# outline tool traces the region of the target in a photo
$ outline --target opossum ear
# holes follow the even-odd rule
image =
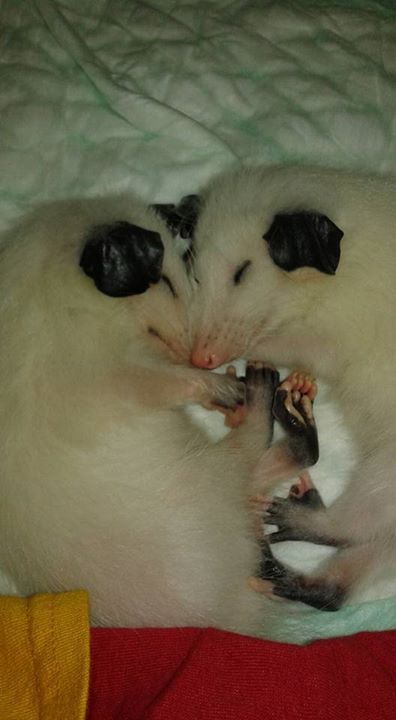
[[[269,229],[263,236],[268,241],[269,253],[275,264],[285,270],[290,271],[306,266],[313,267],[326,274],[334,275],[338,266],[340,257],[340,242],[344,233],[326,216],[316,212],[299,212],[280,214],[276,214]]]
[[[125,221],[120,221],[112,224],[99,226],[93,228],[87,240],[80,258],[80,266],[86,274],[93,279],[96,286],[102,293],[115,297],[121,297],[144,293],[150,285],[160,281],[164,252],[164,248],[160,235],[156,232],[151,231]]]
[[[149,206],[155,211],[156,214],[164,220],[168,228],[173,236],[177,235],[178,230],[176,226],[177,220],[176,209],[176,205],[171,203],[156,203]]]
[[[194,233],[196,224],[198,219],[198,215],[201,208],[201,199],[199,195],[191,194],[183,197],[177,207],[177,210],[180,216],[183,220],[180,227],[179,232],[182,238],[192,240]]]
[[[170,204],[155,204],[151,206],[165,221],[168,228],[174,237],[179,235],[184,239],[192,240],[200,206],[201,200],[198,195],[191,194],[183,197],[178,205]]]

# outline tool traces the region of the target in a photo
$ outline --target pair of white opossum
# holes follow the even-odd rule
[[[393,386],[395,230],[395,182],[388,179],[357,177],[330,171],[268,168],[238,170],[217,178],[202,196],[194,236],[194,290],[170,234],[159,217],[130,197],[56,203],[31,215],[3,239],[0,261],[1,460],[0,563],[23,593],[79,587],[90,589],[94,623],[118,625],[212,625],[251,634],[265,634],[265,622],[271,615],[271,603],[248,587],[246,579],[260,568],[276,594],[320,606],[337,607],[367,573],[390,572],[394,563],[396,502]],[[210,368],[242,355],[305,368],[331,382],[361,446],[361,462],[345,494],[327,511],[311,491],[269,507],[268,519],[277,521],[280,535],[340,545],[340,550],[319,575],[309,579],[292,573],[269,557],[263,563],[247,502],[248,495],[314,460],[310,443],[299,426],[295,434],[283,404],[278,402],[278,413],[289,434],[288,440],[266,452],[271,434],[270,408],[276,376],[267,369],[251,367],[247,420],[221,443],[210,446],[179,410],[188,402],[232,406],[242,399],[242,385],[234,378],[190,367]]]
[[[57,203],[37,210],[3,238],[0,259],[0,484],[0,566],[23,594],[83,587],[89,590],[94,624],[133,626],[210,625],[252,634],[265,633],[266,601],[248,586],[248,577],[256,573],[262,560],[249,502],[253,467],[268,447],[272,432],[271,407],[279,377],[271,368],[251,365],[244,385],[234,377],[188,367],[191,350],[188,321],[192,287],[182,259],[162,219],[131,197]],[[190,402],[234,408],[247,397],[248,411],[244,424],[221,443],[210,445],[181,409]],[[308,433],[296,434],[284,405],[284,393],[277,392],[279,415],[291,439],[267,455],[267,473],[271,472],[275,454],[277,476],[291,473],[318,453]]]

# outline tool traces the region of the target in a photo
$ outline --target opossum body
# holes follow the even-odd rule
[[[396,389],[395,376],[396,330],[394,315],[396,304],[396,182],[394,178],[361,176],[330,170],[291,167],[287,168],[247,168],[229,172],[215,179],[201,197],[200,212],[194,234],[195,273],[198,283],[192,310],[195,340],[192,360],[197,366],[211,368],[238,357],[253,356],[283,365],[299,366],[330,383],[360,449],[360,461],[344,494],[329,508],[304,508],[303,502],[289,507],[288,528],[298,537],[318,536],[342,548],[309,582],[334,589],[334,605],[355,597],[363,585],[394,574],[396,509]],[[317,597],[311,596],[312,604],[318,604]],[[309,592],[303,598],[310,603]],[[292,592],[287,597],[298,599]]]
[[[184,265],[162,220],[132,197],[61,202],[40,209],[3,237],[0,261],[0,446],[1,492],[0,527],[1,565],[23,594],[83,587],[89,589],[94,623],[133,626],[212,625],[248,633],[263,634],[270,604],[250,590],[246,581],[259,567],[260,552],[248,506],[252,468],[271,440],[272,372],[257,369],[246,422],[220,444],[209,446],[181,409],[190,402],[233,407],[245,397],[245,386],[232,377],[186,367],[191,352],[186,313],[192,291]]]

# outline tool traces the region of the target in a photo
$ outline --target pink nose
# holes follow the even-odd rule
[[[216,354],[209,351],[205,348],[197,346],[193,350],[191,356],[191,364],[195,366],[200,368],[211,369],[215,368],[221,365],[221,360]]]

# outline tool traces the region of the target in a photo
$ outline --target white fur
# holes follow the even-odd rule
[[[22,593],[88,588],[94,624],[145,626],[209,625],[256,634],[264,633],[271,605],[248,588],[247,579],[257,567],[259,552],[246,502],[250,478],[244,453],[235,451],[228,440],[213,447],[187,419],[181,407],[189,401],[205,401],[235,392],[232,379],[174,364],[186,362],[190,352],[186,307],[190,297],[190,285],[173,242],[162,222],[134,198],[124,197],[58,203],[39,209],[3,237],[0,261],[0,466],[1,488],[0,523],[0,564]],[[164,270],[178,294],[177,300],[163,281],[141,295],[115,299],[100,293],[78,265],[84,239],[92,226],[122,219],[161,233],[165,247]],[[150,326],[160,333],[162,341],[147,332]]]
[[[195,240],[196,257],[195,272],[199,282],[192,311],[195,340],[193,358],[212,357],[212,367],[240,356],[266,359],[278,364],[303,367],[328,382],[334,399],[340,404],[358,448],[360,459],[347,489],[318,523],[335,535],[345,535],[364,549],[349,561],[348,552],[338,554],[323,571],[341,577],[352,593],[364,584],[393,574],[396,549],[396,393],[395,370],[396,340],[396,180],[390,177],[357,176],[338,171],[293,167],[289,168],[246,168],[226,173],[214,180],[203,194],[203,209],[198,221]],[[290,273],[280,270],[271,260],[263,235],[269,227],[275,213],[296,210],[315,210],[328,215],[345,234],[341,242],[341,260],[335,276],[327,276],[312,268],[302,268]],[[235,270],[247,259],[253,261],[239,286],[234,286],[232,280]]]

